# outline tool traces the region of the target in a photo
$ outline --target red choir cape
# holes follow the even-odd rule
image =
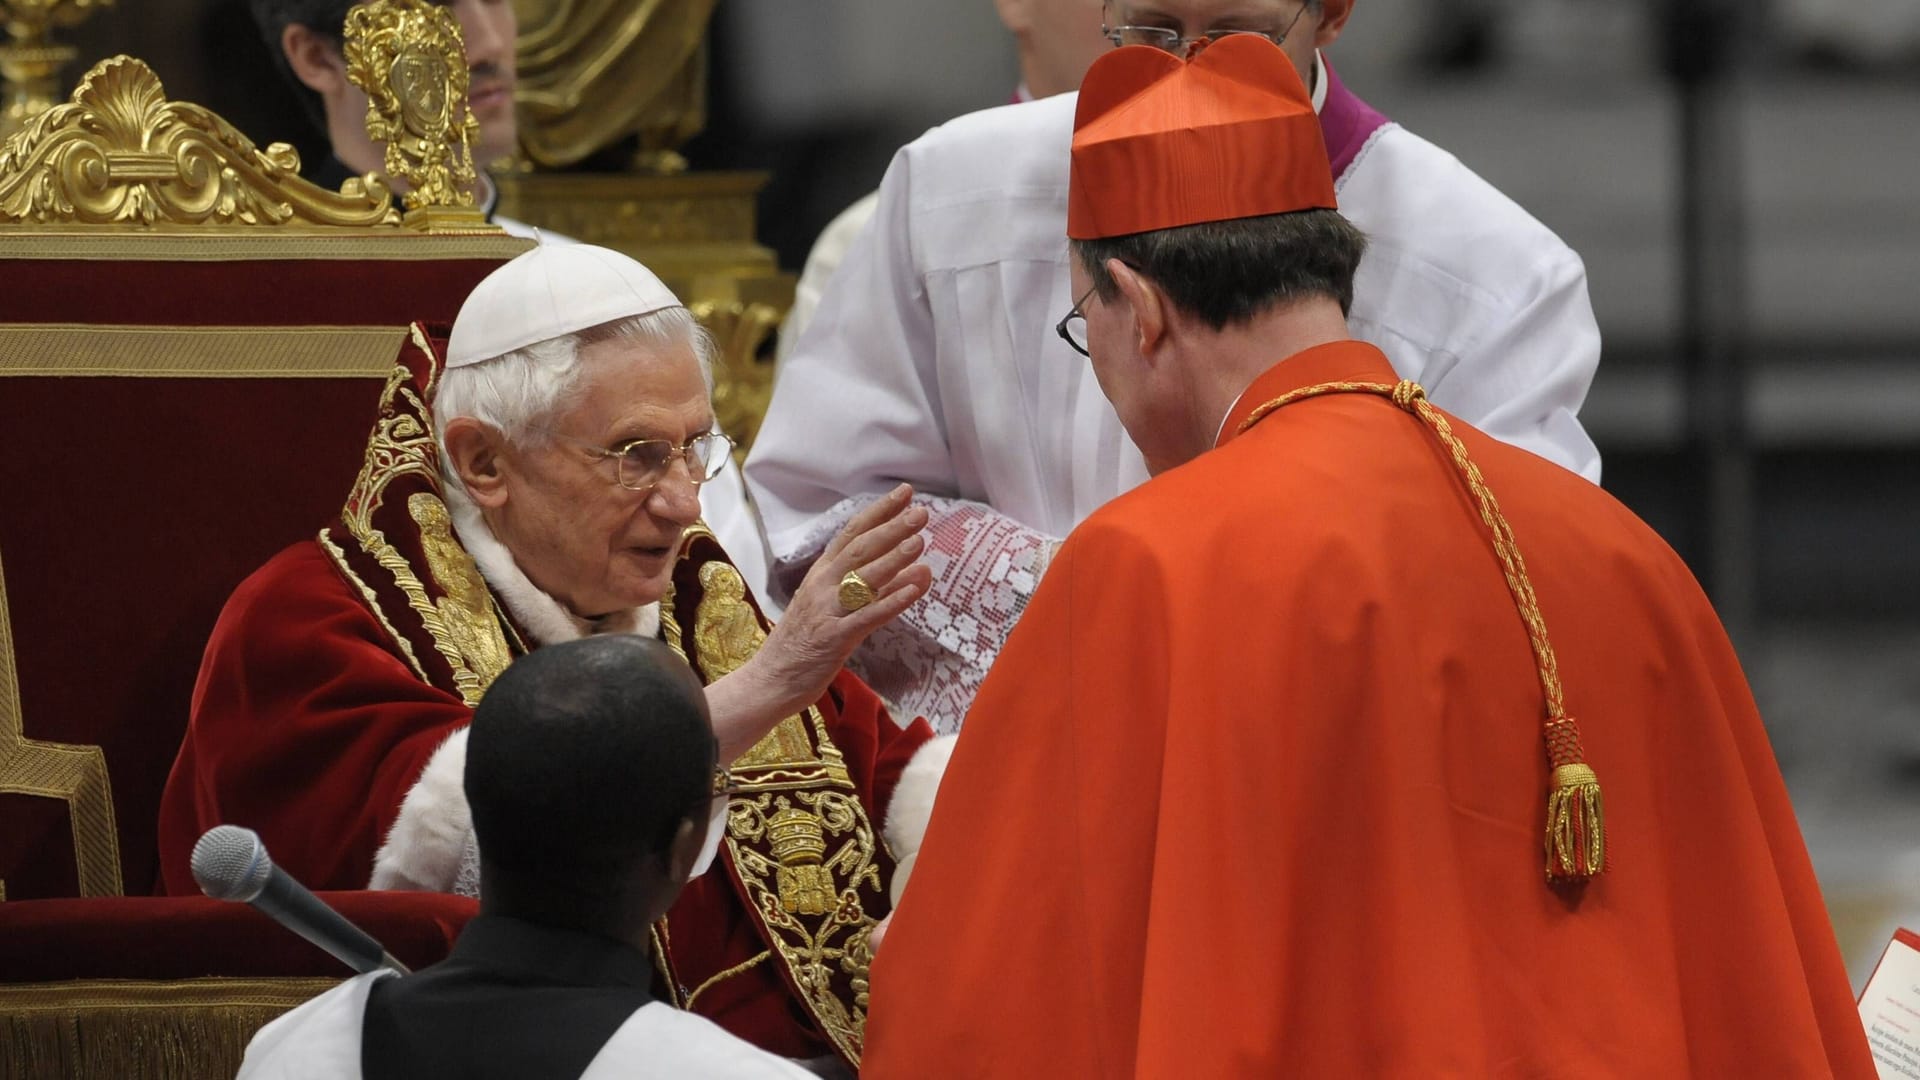
[[[1270,370],[1242,399],[1221,446],[1104,507],[1071,535],[978,696],[943,782],[917,866],[876,963],[864,1077],[1007,1076],[1874,1076],[1860,1022],[1792,809],[1738,662],[1710,606],[1679,559],[1625,508],[1582,478],[1453,422],[1512,525],[1557,650],[1562,683],[1605,791],[1609,866],[1584,886],[1550,888],[1542,872],[1547,778],[1541,680],[1490,540],[1452,460],[1424,424],[1379,395],[1339,394],[1295,402],[1232,434],[1260,404],[1300,387],[1344,379],[1394,384],[1386,359],[1369,345],[1342,343],[1305,351]]]
[[[434,750],[468,721],[484,685],[528,644],[446,529],[428,406],[439,368],[437,355],[416,327],[415,348],[387,384],[364,470],[342,515],[316,538],[290,546],[239,586],[223,610],[204,654],[185,737],[162,799],[159,844],[166,891],[193,895],[190,850],[204,830],[228,822],[257,830],[277,864],[312,889],[365,888],[378,849]],[[662,968],[661,998],[693,1009],[768,1050],[798,1058],[837,1053],[857,1062],[864,1018],[866,929],[885,912],[891,859],[876,838],[901,770],[932,734],[922,720],[902,729],[863,682],[843,671],[818,703],[780,726],[735,766],[736,798],[721,861],[689,886],[656,932]],[[732,670],[765,636],[756,608],[712,535],[700,527],[685,537],[671,592],[662,602],[662,634],[708,683]],[[773,842],[767,820],[801,794],[834,806],[831,822],[805,821],[834,845],[825,871]]]

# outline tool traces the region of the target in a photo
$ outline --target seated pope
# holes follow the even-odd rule
[[[872,927],[887,914],[896,856],[910,857],[946,750],[920,719],[902,727],[843,663],[854,646],[925,593],[931,572],[918,561],[925,518],[904,487],[847,526],[772,628],[700,516],[700,489],[731,453],[710,409],[712,342],[665,285],[634,260],[599,247],[550,244],[495,270],[470,295],[444,344],[420,325],[386,384],[361,471],[337,519],[280,553],[238,586],[222,612],[202,659],[188,730],[162,799],[160,848],[168,892],[193,892],[189,854],[201,832],[223,822],[257,829],[278,865],[312,888],[478,891],[478,856],[462,784],[468,723],[483,691],[516,656],[558,642],[617,632],[658,637],[689,661],[704,683],[731,800],[716,800],[720,856],[652,929],[656,993],[779,1055],[859,1061]]]

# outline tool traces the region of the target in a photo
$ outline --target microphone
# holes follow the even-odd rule
[[[406,975],[410,970],[386,952],[379,943],[273,864],[261,840],[253,830],[231,825],[220,825],[206,832],[195,844],[191,858],[192,875],[207,897],[249,904],[362,974],[384,967]]]

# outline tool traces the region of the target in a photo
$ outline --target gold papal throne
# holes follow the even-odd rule
[[[247,1039],[266,1020],[346,976],[343,966],[245,906],[157,894],[156,814],[161,790],[183,734],[200,653],[227,594],[277,550],[333,517],[359,464],[369,417],[414,321],[447,327],[473,284],[528,243],[466,226],[449,235],[406,225],[383,186],[354,182],[332,193],[300,181],[294,152],[282,145],[259,149],[210,111],[166,99],[161,83],[141,62],[121,56],[93,68],[69,102],[42,113],[0,147],[0,1076],[232,1077]],[[327,898],[413,967],[439,960],[474,908],[469,900],[428,894],[338,893]]]

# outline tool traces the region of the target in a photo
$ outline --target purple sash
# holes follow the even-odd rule
[[[1331,61],[1326,61],[1327,93],[1320,116],[1324,138],[1336,184],[1343,179],[1362,149],[1375,132],[1391,121],[1347,89],[1336,74]]]

